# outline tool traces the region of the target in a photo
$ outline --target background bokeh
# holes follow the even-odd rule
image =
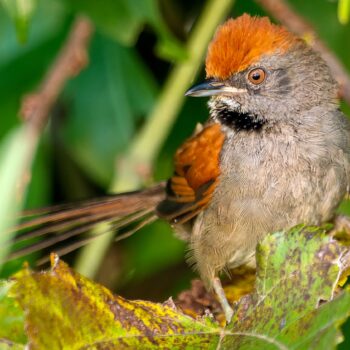
[[[23,95],[36,89],[66,38],[76,15],[82,13],[88,16],[96,27],[89,51],[90,57],[88,67],[66,85],[50,116],[50,122],[43,135],[35,160],[25,206],[36,207],[102,195],[108,192],[117,174],[118,159],[126,152],[141,129],[146,123],[162,92],[172,68],[187,59],[186,44],[193,28],[205,5],[205,1],[195,0],[106,0],[102,1],[86,0],[29,0],[33,7],[23,18],[13,11],[6,0],[2,0],[0,10],[0,143],[12,129],[21,122],[18,112]],[[186,248],[183,243],[173,237],[170,226],[163,222],[157,222],[125,240],[117,243],[111,243],[93,277],[108,287],[126,297],[161,301],[188,287],[195,275],[185,263]],[[337,14],[338,2],[329,0],[289,0],[294,9],[313,24],[318,34],[329,46],[350,71],[350,24],[340,24]],[[203,122],[207,117],[206,99],[186,98],[154,164],[153,177],[147,183],[168,178],[172,172],[172,158],[176,149],[192,132],[198,122]],[[234,0],[225,17],[240,15],[245,12],[254,15],[267,15],[253,0]],[[21,262],[3,265],[0,278],[7,277],[17,269]],[[66,256],[65,260],[74,267],[82,253],[77,251]],[[193,82],[204,78],[204,70],[200,67],[198,77],[193,76]],[[340,209],[344,212],[350,212],[345,202]],[[343,111],[350,115],[349,107],[343,104]],[[155,139],[159,131],[156,127],[153,134]],[[350,339],[350,326],[347,331]]]

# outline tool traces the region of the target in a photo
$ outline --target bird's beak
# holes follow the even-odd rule
[[[235,94],[245,92],[248,90],[244,89],[239,89],[232,86],[227,85],[222,82],[219,82],[211,80],[208,80],[204,82],[194,86],[189,89],[185,94],[185,96],[201,97],[219,95]]]

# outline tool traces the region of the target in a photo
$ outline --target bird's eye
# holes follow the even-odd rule
[[[261,68],[257,68],[252,70],[248,73],[248,79],[252,84],[257,85],[261,84],[265,79],[266,78],[266,74],[264,70]]]

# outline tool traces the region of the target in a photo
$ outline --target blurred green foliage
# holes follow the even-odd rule
[[[101,195],[106,192],[115,174],[117,160],[130,145],[154,106],[173,65],[187,58],[185,46],[193,25],[203,9],[204,1],[166,0],[106,0],[102,1],[84,0],[0,0],[0,142],[16,126],[20,124],[18,113],[22,96],[36,88],[62,45],[76,15],[82,13],[88,16],[97,28],[90,47],[90,64],[80,75],[68,83],[51,114],[50,122],[44,134],[36,156],[26,202],[27,208]],[[193,275],[185,263],[185,245],[174,238],[168,225],[159,222],[143,230],[129,239],[112,245],[99,271],[97,278],[113,290],[121,289],[123,295],[147,299],[161,300],[189,285],[189,280]],[[303,16],[314,25],[318,33],[350,70],[350,25],[339,24],[337,2],[326,0],[290,0],[291,5]],[[171,175],[173,154],[182,141],[191,134],[196,124],[205,120],[207,116],[206,101],[198,99],[187,99],[157,159],[154,169],[154,180],[163,180]],[[227,16],[238,16],[244,12],[260,15],[267,15],[254,1],[237,0]],[[18,264],[8,264],[3,268],[1,278],[10,275]],[[74,252],[66,258],[72,265],[76,256]],[[345,202],[341,210],[350,213],[349,206]],[[350,115],[349,106],[342,105],[343,110]],[[203,69],[198,79],[204,78]]]
[[[349,22],[350,12],[350,0],[339,0],[338,11],[338,15],[339,21],[340,23],[345,25]]]

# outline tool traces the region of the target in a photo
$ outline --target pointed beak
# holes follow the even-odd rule
[[[225,85],[223,82],[219,82],[211,80],[208,80],[204,82],[194,86],[189,89],[185,94],[185,96],[200,97],[219,95],[235,94],[245,92],[248,90],[244,89],[239,89],[232,86]]]

